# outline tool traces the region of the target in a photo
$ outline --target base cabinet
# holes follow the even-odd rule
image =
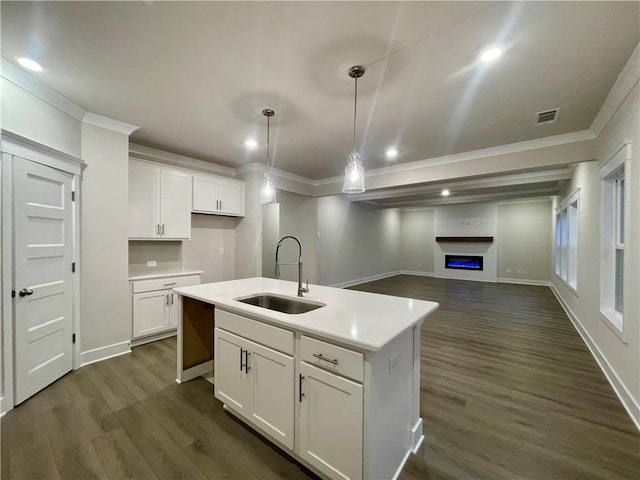
[[[294,361],[292,357],[228,332],[216,327],[214,331],[215,371],[215,395],[228,406],[252,422],[268,435],[287,448],[294,449]]]
[[[363,414],[363,385],[324,371],[301,361],[300,368],[300,404],[298,429],[299,439],[299,453],[302,458],[332,478],[349,479],[362,478]]]

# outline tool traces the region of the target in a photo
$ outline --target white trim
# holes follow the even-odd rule
[[[552,201],[552,197],[551,196],[547,197],[537,197],[521,199],[505,200],[496,202],[498,206],[507,205],[520,204],[543,203],[547,203]]]
[[[291,173],[290,172],[272,167],[271,172],[273,177],[284,179],[300,183],[309,186],[315,186],[315,181],[306,177]],[[266,171],[266,165],[258,162],[253,162],[238,167],[234,170],[236,175],[242,175],[248,173],[256,172],[265,173]]]
[[[82,120],[86,112],[80,107],[49,87],[34,76],[19,67],[3,56],[0,65],[0,75],[8,81],[23,89],[48,104],[66,114],[82,122]]]
[[[370,276],[343,282],[331,285],[329,286],[336,288],[344,288],[382,279],[398,275],[401,272],[397,271],[389,272]]]
[[[514,278],[498,277],[497,279],[498,283],[516,284],[520,285],[541,286],[549,286],[551,282],[544,280],[524,279]]]
[[[140,127],[117,120],[91,112],[86,112],[81,121],[86,124],[95,126],[127,135],[129,135],[134,131],[140,128]]]
[[[0,255],[2,282],[2,313],[1,317],[3,333],[1,359],[3,374],[3,397],[1,407],[3,413],[13,408],[14,395],[13,352],[13,301],[11,294],[13,287],[13,262],[12,197],[13,164],[11,154],[2,152],[1,177],[2,186],[0,190],[1,197],[0,202],[2,210],[0,227],[1,231],[1,249]]]
[[[5,395],[4,397],[0,397],[0,417],[4,416],[6,413],[13,409],[13,403],[9,401],[9,400]]]
[[[604,375],[607,379],[638,430],[640,430],[640,403],[637,402],[623,383],[578,318],[564,300],[552,282],[550,288],[568,317],[595,359]]]
[[[600,318],[605,324],[624,344],[628,344],[628,341],[626,341],[623,329],[624,329],[623,315],[618,312],[614,310],[599,310]]]
[[[519,142],[454,154],[411,162],[365,171],[365,178],[414,170],[427,167],[468,161],[483,158],[501,155],[510,154],[550,147],[574,143],[593,139],[598,136],[589,130],[580,131]],[[326,185],[343,181],[343,176],[336,176],[315,181],[314,186]]]
[[[620,73],[617,79],[595,117],[589,129],[598,137],[631,92],[636,85],[640,80],[640,44],[638,44]]]
[[[173,153],[144,146],[138,144],[130,143],[129,148],[129,156],[138,159],[177,166],[193,170],[193,169],[205,172],[224,175],[232,177],[236,176],[236,171],[232,168],[219,165],[209,162]]]
[[[600,175],[602,180],[606,177],[624,162],[632,159],[632,141],[628,139],[624,139],[614,147],[612,153],[599,163]],[[626,149],[626,156],[623,161],[618,159],[612,162],[621,152],[624,149]]]
[[[556,214],[561,212],[564,209],[573,203],[577,200],[579,204],[580,197],[581,187],[576,187],[570,194],[565,196],[563,200],[559,203],[556,209]]]
[[[128,353],[131,353],[131,344],[129,340],[122,342],[86,351],[81,353],[82,360],[80,366],[84,366]]]
[[[401,270],[396,274],[403,275],[410,275],[417,276],[430,277],[434,277],[435,273],[433,272],[416,271],[406,270]]]
[[[424,440],[423,429],[423,419],[421,416],[411,430],[411,453],[416,454]]]
[[[186,382],[198,377],[206,375],[208,376],[212,374],[214,369],[213,360],[210,360],[197,365],[196,365],[181,372],[181,374],[177,377],[175,381],[179,384]]]
[[[19,157],[76,175],[80,175],[82,168],[85,164],[80,158],[74,156],[60,151],[42,144],[38,142],[6,130],[1,130],[1,148],[2,152]]]
[[[174,329],[164,332],[159,333],[152,335],[131,340],[131,346],[135,347],[156,341],[172,337],[177,335],[177,330],[175,327]]]

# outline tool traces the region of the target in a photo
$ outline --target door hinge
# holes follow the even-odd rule
[[[11,293],[11,297],[14,298],[16,294],[15,290],[12,290]]]
[[[74,262],[72,262],[72,273],[75,273],[76,269],[76,263]]]
[[[71,199],[73,203],[75,200],[75,191],[72,191],[71,194]]]
[[[74,343],[75,345],[76,341],[76,335],[74,332],[72,335],[72,343]]]

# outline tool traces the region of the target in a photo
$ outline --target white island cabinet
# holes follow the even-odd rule
[[[261,278],[255,278],[178,288],[174,291],[183,296],[184,314],[178,329],[178,382],[184,382],[203,372],[197,364],[214,366],[214,393],[226,409],[266,436],[310,469],[324,477],[332,479],[389,479],[398,477],[409,455],[416,452],[423,438],[420,414],[420,326],[424,319],[438,307],[438,303],[312,285],[305,299],[296,299],[297,285],[292,282]],[[243,303],[238,300],[253,294],[271,294],[324,305],[314,310],[299,314],[289,314]],[[195,357],[192,352],[207,342],[214,323],[212,346],[202,349],[202,355]]]

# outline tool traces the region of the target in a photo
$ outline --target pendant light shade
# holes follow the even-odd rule
[[[363,193],[365,189],[364,168],[362,164],[361,157],[357,150],[356,138],[357,116],[357,80],[364,75],[366,69],[362,66],[352,66],[348,72],[349,76],[355,80],[354,105],[353,143],[353,150],[348,157],[348,162],[345,171],[345,177],[342,192],[352,194]]]
[[[267,151],[266,164],[267,170],[264,175],[263,184],[260,190],[259,195],[258,202],[263,205],[276,203],[276,191],[271,177],[270,158],[270,118],[276,114],[272,109],[263,109],[262,113],[267,119]]]

